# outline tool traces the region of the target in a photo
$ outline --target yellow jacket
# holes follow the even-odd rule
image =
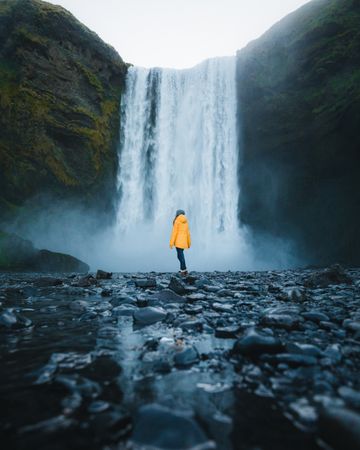
[[[170,248],[176,247],[185,249],[190,248],[191,244],[191,240],[188,222],[186,216],[182,214],[178,215],[174,222],[171,236],[170,241]]]

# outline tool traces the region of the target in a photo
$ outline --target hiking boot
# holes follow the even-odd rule
[[[185,276],[189,275],[188,274],[188,271],[186,270],[181,270],[180,273],[180,275]]]

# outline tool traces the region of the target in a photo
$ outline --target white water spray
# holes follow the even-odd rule
[[[238,149],[236,119],[235,57],[224,57],[205,61],[194,68],[185,70],[130,68],[127,76],[125,93],[122,99],[121,126],[122,141],[119,147],[119,171],[118,176],[119,198],[115,245],[120,247],[119,270],[174,270],[177,264],[174,253],[169,251],[169,240],[175,209],[184,209],[189,220],[193,244],[186,256],[189,268],[196,270],[220,270],[249,268],[251,264],[248,249],[245,244],[244,233],[239,226],[237,215],[237,206],[239,191],[237,178],[238,168]]]

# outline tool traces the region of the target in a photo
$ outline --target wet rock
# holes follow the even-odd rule
[[[134,422],[133,432],[130,441],[141,448],[165,450],[173,449],[174,450],[181,450],[197,448],[203,450],[215,449],[215,444],[211,441],[209,441],[205,434],[189,413],[184,413],[156,404],[150,404],[140,408]]]
[[[236,338],[239,331],[240,331],[240,327],[235,325],[236,326],[219,327],[215,329],[215,337],[220,338]]]
[[[329,317],[325,314],[319,311],[317,311],[313,310],[315,311],[310,311],[302,313],[302,315],[304,318],[304,319],[312,321],[316,323],[320,323],[320,321],[329,321]]]
[[[261,323],[266,326],[278,328],[282,328],[288,330],[296,329],[298,326],[300,321],[298,316],[287,314],[273,312],[275,313],[269,313],[262,317]]]
[[[173,291],[179,295],[184,295],[188,292],[186,288],[182,282],[177,278],[176,277],[172,277],[171,276],[170,281],[168,288]]]
[[[353,320],[349,319],[345,319],[342,324],[345,329],[352,332],[359,332],[360,330],[360,320],[358,321]]]
[[[41,287],[58,286],[63,284],[63,280],[58,278],[52,277],[42,277],[35,280],[34,279],[33,285],[37,287]]]
[[[49,434],[65,430],[75,425],[76,423],[74,419],[69,418],[64,415],[60,415],[55,417],[39,422],[35,424],[22,427],[19,431],[20,434],[23,434],[31,432],[34,433],[45,433]]]
[[[221,289],[217,291],[217,295],[221,297],[233,297],[233,291],[232,291],[229,289]]]
[[[318,416],[315,407],[311,406],[306,398],[302,398],[292,403],[289,406],[290,411],[295,414],[298,420],[307,425],[311,425],[317,420]]]
[[[90,310],[90,306],[88,302],[84,300],[73,300],[69,305],[70,309],[77,312],[83,312],[88,310],[89,308]]]
[[[174,355],[174,364],[179,367],[187,367],[199,361],[199,356],[198,352],[194,346],[190,346],[192,347],[186,347]]]
[[[109,297],[111,296],[113,291],[111,290],[113,289],[102,289],[100,293],[102,297]]]
[[[91,413],[96,413],[94,414],[100,413],[107,410],[110,406],[110,405],[108,402],[100,400],[92,402],[89,406],[87,410]]]
[[[281,353],[283,354],[271,355],[265,355],[261,357],[263,361],[272,363],[277,364],[285,364],[291,367],[308,366],[313,366],[318,363],[318,359],[313,356],[306,355],[300,354],[291,354]]]
[[[11,309],[7,309],[0,314],[0,328],[12,329],[16,329],[27,328],[31,326],[32,326],[32,321],[29,319],[20,314],[16,313]]]
[[[203,328],[203,320],[199,319],[197,320],[190,320],[184,321],[179,324],[179,327],[187,331],[194,331],[201,332]]]
[[[230,304],[216,302],[212,304],[212,308],[216,311],[221,312],[225,312],[229,313],[233,312],[234,308],[234,306]]]
[[[340,265],[336,264],[329,268],[312,274],[304,281],[304,285],[311,288],[322,287],[326,287],[330,285],[337,284],[351,284],[352,280],[351,278]]]
[[[82,277],[72,284],[73,286],[80,287],[84,287],[82,288],[88,287],[95,286],[98,284],[96,279],[91,275],[87,275],[83,277]]]
[[[339,364],[341,361],[343,357],[340,345],[338,344],[332,344],[327,347],[324,352],[324,356],[330,359],[332,364]]]
[[[96,275],[96,279],[111,279],[113,274],[112,272],[108,272],[98,269]]]
[[[320,349],[320,348],[314,345],[310,344],[291,343],[287,345],[287,349],[290,353],[294,353],[312,356],[316,357],[320,357],[323,356],[323,352]]]
[[[184,312],[187,314],[191,315],[195,315],[199,314],[203,311],[203,307],[200,305],[188,305],[184,307]]]
[[[326,407],[320,412],[319,423],[320,436],[325,440],[326,443],[336,450],[354,450],[360,448],[360,414],[357,413],[349,409],[332,407]]]
[[[0,316],[0,325],[1,327],[10,328],[16,325],[17,321],[16,315],[15,315],[13,311],[9,310],[6,311],[1,313]]]
[[[112,309],[112,315],[115,316],[133,316],[135,311],[138,309],[135,306],[131,305],[123,304],[125,305],[120,305]]]
[[[133,316],[136,323],[144,325],[149,325],[165,319],[167,314],[165,310],[161,308],[157,307],[153,307],[149,306],[149,307],[140,308],[134,312]]]
[[[304,291],[298,288],[294,287],[295,288],[289,288],[285,289],[282,296],[280,297],[284,300],[286,300],[294,302],[302,302],[306,299],[306,295]]]
[[[153,298],[153,299],[157,299],[161,301],[161,302],[172,303],[185,303],[186,299],[172,290],[168,289],[164,289],[154,294],[149,300]]]
[[[339,395],[345,400],[347,404],[355,408],[360,409],[360,391],[357,391],[349,387],[345,386],[341,386],[338,390]]]
[[[128,435],[131,429],[131,418],[129,414],[119,406],[111,405],[105,411],[98,413],[92,417],[91,426],[91,430],[95,430],[97,436],[106,436],[110,441],[116,442]]]
[[[135,283],[136,287],[143,288],[143,289],[150,288],[156,288],[157,286],[156,280],[151,278],[147,278],[149,279],[141,279],[135,280]]]
[[[194,294],[187,295],[187,299],[191,302],[199,300],[203,300],[206,299],[206,295],[201,293],[192,293]]]
[[[233,350],[234,354],[240,354],[246,356],[255,357],[265,353],[274,354],[282,352],[284,348],[280,340],[272,336],[266,335],[258,332],[254,330],[250,330],[245,336],[237,340],[234,345]]]

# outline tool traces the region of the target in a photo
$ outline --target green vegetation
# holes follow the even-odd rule
[[[117,162],[116,150],[118,138],[119,104],[127,66],[112,48],[108,46],[64,9],[38,0],[3,0],[0,4],[0,17],[3,26],[0,31],[0,125],[2,132],[0,138],[0,167],[1,215],[14,213],[23,202],[39,193],[46,192],[60,198],[77,199],[90,205],[110,205],[116,184],[115,169]],[[93,201],[97,197],[108,200],[101,202]],[[16,13],[16,21],[11,17]]]

